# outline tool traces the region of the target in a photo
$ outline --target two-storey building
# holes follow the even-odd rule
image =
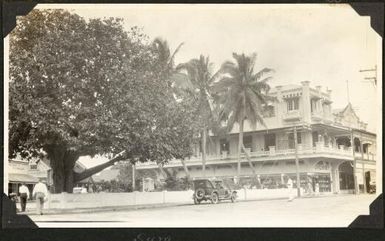
[[[270,91],[270,95],[276,97],[277,101],[266,104],[263,115],[267,128],[258,124],[254,129],[245,121],[243,142],[253,164],[259,179],[263,186],[270,188],[278,187],[285,183],[284,176],[290,176],[295,183],[296,177],[294,126],[297,132],[297,151],[301,184],[310,179],[315,186],[318,182],[319,192],[348,193],[353,193],[355,189],[364,191],[371,181],[375,180],[376,142],[376,135],[366,130],[368,125],[359,120],[350,103],[342,110],[332,110],[331,90],[322,91],[320,85],[315,88],[310,87],[309,81],[305,81],[298,85],[277,86]],[[238,127],[236,124],[231,132],[224,136],[216,136],[211,134],[207,143],[207,153],[205,177],[235,178],[237,174]],[[202,168],[201,149],[198,144],[194,149],[195,155],[185,161],[190,174],[194,178],[203,177]],[[252,177],[252,171],[243,153],[241,161],[241,180],[246,181]],[[186,176],[180,160],[172,160],[165,167],[177,170],[177,177]],[[154,163],[149,162],[136,165],[136,170],[151,169],[157,172],[158,166]]]

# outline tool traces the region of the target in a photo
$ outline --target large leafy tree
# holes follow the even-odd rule
[[[205,177],[206,158],[207,136],[208,130],[215,122],[215,116],[213,98],[211,94],[212,85],[218,76],[219,75],[219,71],[214,74],[212,70],[212,63],[210,63],[209,58],[200,54],[200,58],[192,59],[186,63],[181,64],[177,66],[177,70],[181,72],[185,72],[187,81],[183,82],[181,81],[177,82],[184,93],[183,97],[191,99],[194,104],[195,104],[196,112],[195,120],[200,125],[201,133],[202,166],[203,177]]]
[[[266,105],[269,100],[275,100],[268,95],[270,88],[268,81],[272,78],[271,76],[265,77],[264,76],[271,73],[273,69],[265,68],[255,73],[254,69],[256,58],[256,54],[249,55],[233,53],[234,62],[230,61],[226,61],[221,67],[223,75],[219,81],[215,83],[214,87],[215,91],[219,96],[219,103],[221,106],[221,110],[220,119],[227,119],[228,130],[231,131],[235,123],[238,123],[239,127],[238,159],[237,168],[238,179],[240,177],[241,163],[241,154],[244,149],[243,142],[243,132],[245,119],[249,122],[254,129],[258,122],[266,127],[262,114],[263,114],[263,106]],[[255,174],[253,166],[249,158],[248,158],[250,166]]]
[[[166,73],[159,73],[159,56],[147,42],[147,37],[134,27],[128,32],[124,30],[120,19],[91,19],[87,21],[75,14],[60,10],[34,10],[20,21],[10,37],[9,127],[9,143],[10,157],[20,153],[23,157],[34,156],[45,153],[50,161],[53,172],[54,192],[72,192],[73,183],[83,179],[122,159],[144,162],[148,160],[162,162],[175,158],[183,158],[191,154],[191,140],[195,131],[189,122],[191,113],[185,102],[176,102],[169,88]],[[79,174],[73,172],[74,165],[79,156],[101,154],[115,154],[122,153],[110,161]]]

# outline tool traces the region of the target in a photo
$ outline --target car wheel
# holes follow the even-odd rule
[[[211,198],[212,205],[213,204],[217,204],[219,202],[219,198],[217,193],[212,193]]]
[[[234,202],[232,203],[236,202],[236,193],[232,193],[231,198],[231,202]]]
[[[195,198],[199,200],[202,200],[204,198],[205,194],[205,192],[203,188],[200,188],[196,190],[195,193]]]
[[[194,204],[197,204],[195,205],[200,204],[200,200],[198,200],[195,196],[194,199]]]

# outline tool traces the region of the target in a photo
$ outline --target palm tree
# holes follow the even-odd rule
[[[175,68],[175,64],[174,60],[176,55],[184,43],[180,43],[172,53],[167,41],[159,37],[154,39],[152,43],[152,47],[157,56],[157,65],[165,81],[167,81],[171,92],[172,90],[173,94],[178,90],[172,87],[176,78],[177,72]],[[163,163],[158,163],[160,173],[166,178],[170,176],[169,172],[163,168]],[[181,159],[182,164],[186,173],[187,178],[190,179],[190,175],[184,159]]]
[[[158,37],[153,40],[152,44],[152,48],[154,49],[157,56],[157,64],[160,68],[161,73],[165,79],[168,83],[169,81],[170,87],[172,83],[171,78],[174,73],[175,75],[175,57],[184,43],[180,43],[174,51],[172,53],[167,41],[163,39]]]
[[[202,126],[201,138],[202,160],[202,171],[204,178],[206,174],[205,172],[206,166],[206,143],[208,130],[211,124],[214,119],[214,110],[212,98],[211,93],[212,84],[216,79],[219,74],[219,71],[212,75],[212,63],[210,63],[209,58],[202,55],[197,59],[192,59],[186,63],[178,65],[176,69],[180,72],[186,71],[188,83],[179,81],[179,85],[184,91],[185,97],[192,98],[195,103],[197,107],[198,111],[197,117]]]
[[[228,61],[223,64],[221,68],[223,75],[221,79],[214,85],[214,89],[219,95],[219,102],[221,106],[221,111],[220,118],[226,118],[227,120],[228,131],[232,130],[234,124],[238,122],[239,128],[239,135],[238,156],[237,171],[238,181],[240,177],[241,163],[240,163],[242,149],[246,152],[243,143],[243,138],[244,120],[248,120],[253,128],[255,128],[257,123],[259,123],[266,127],[262,115],[264,105],[270,100],[274,99],[267,95],[270,89],[270,87],[267,82],[272,78],[270,77],[263,78],[264,74],[272,73],[273,69],[265,68],[254,74],[254,67],[256,59],[256,55],[255,53],[250,56],[246,56],[245,54],[239,54],[233,53],[234,62]],[[249,157],[247,158],[254,174],[256,173]],[[244,154],[248,157],[247,153]]]

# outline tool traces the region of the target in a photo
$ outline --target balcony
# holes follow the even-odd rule
[[[328,124],[332,123],[334,120],[332,115],[330,114],[325,114],[321,111],[314,111],[311,113],[311,117],[313,121],[318,122],[322,122]]]
[[[289,121],[300,120],[301,118],[301,114],[299,110],[291,110],[293,111],[289,111],[284,114],[282,118],[283,118],[284,121]]]
[[[375,154],[371,153],[367,153],[355,152],[354,155],[355,158],[357,159],[369,161],[375,161]]]
[[[321,157],[350,160],[353,160],[353,152],[351,148],[337,147],[333,147],[325,146],[323,142],[316,143],[316,147],[302,145],[298,145],[298,158],[312,158]],[[295,149],[277,149],[273,146],[267,151],[260,151],[248,152],[251,159],[255,162],[260,162],[272,160],[286,160],[295,158]],[[223,153],[220,155],[208,155],[206,158],[206,165],[215,164],[220,164],[237,163],[237,154],[231,154]],[[202,166],[202,160],[200,156],[196,156],[185,160],[187,166]],[[158,166],[154,163],[149,162],[147,163],[143,163],[137,164],[137,169],[146,169],[155,168]],[[164,167],[181,167],[182,165],[181,160],[171,160]],[[247,162],[244,152],[241,156],[242,162]]]
[[[312,120],[317,121],[321,121],[324,117],[322,112],[320,111],[313,111],[311,114]]]

